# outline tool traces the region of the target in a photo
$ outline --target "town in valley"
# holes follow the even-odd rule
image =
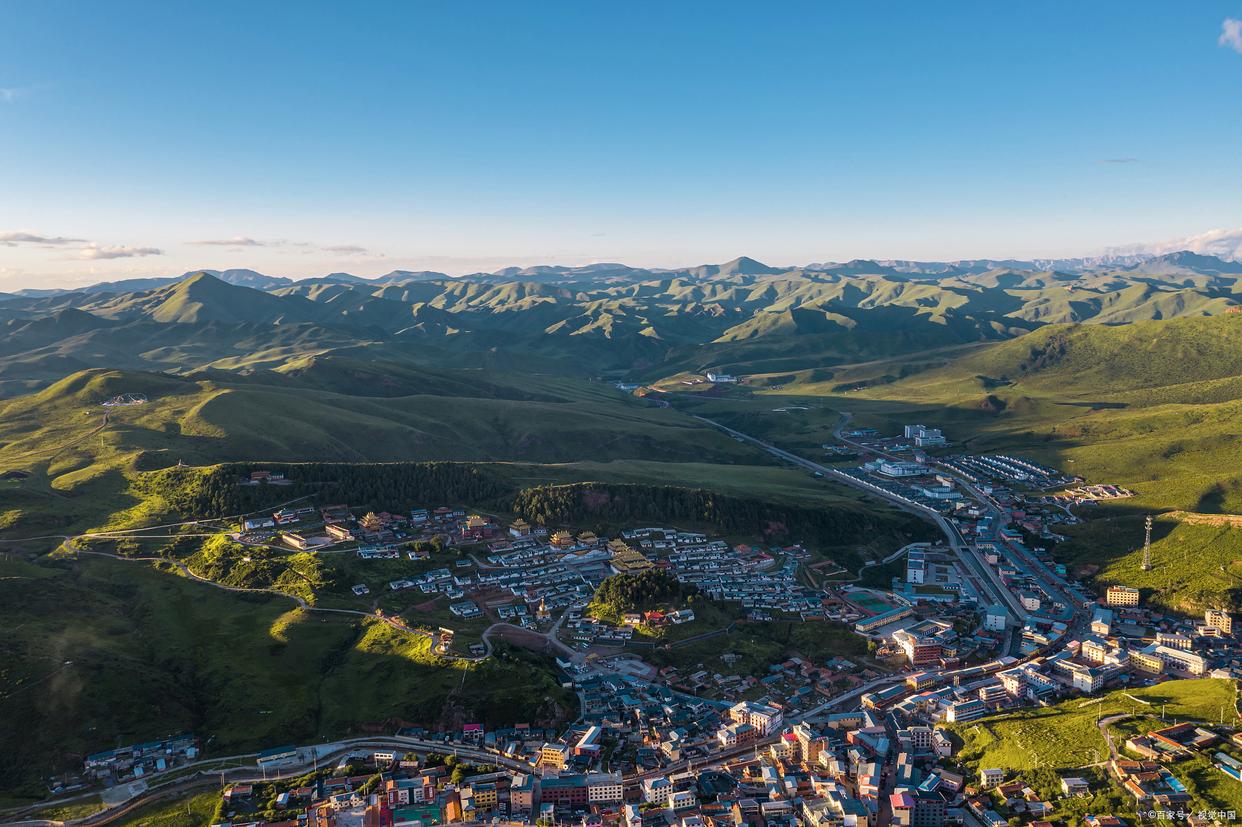
[[[682,526],[627,525],[607,535],[571,525],[545,525],[453,504],[403,504],[378,512],[302,498],[233,520],[192,519],[241,556],[312,554],[336,560],[349,583],[309,609],[371,616],[448,660],[483,662],[499,641],[548,655],[579,703],[577,718],[559,726],[470,722],[450,731],[415,725],[318,744],[273,745],[255,756],[217,756],[200,734],[186,733],[88,754],[79,770],[49,779],[49,794],[65,799],[98,794],[111,803],[137,802],[201,776],[218,774],[216,821],[312,827],[503,823],[695,827],[710,825],[1046,825],[1068,815],[1102,827],[1124,823],[1109,807],[1122,806],[1205,824],[1227,821],[1226,812],[1197,811],[1187,772],[1242,780],[1242,735],[1233,701],[1242,655],[1227,609],[1186,616],[1147,606],[1139,589],[1120,583],[1085,585],[1055,559],[1060,532],[1101,501],[1129,496],[1123,487],[1081,479],[1016,455],[963,455],[938,429],[909,424],[896,436],[849,425],[845,416],[819,459],[793,458],[792,465],[910,510],[936,526],[940,539],[910,542],[852,572],[801,543],[773,545]],[[1078,769],[1051,774],[989,765],[973,746],[993,722],[1033,715],[1087,719],[1106,744]],[[246,470],[233,485],[279,495],[296,481],[297,465]],[[66,548],[79,555],[150,536],[140,529],[72,538]],[[779,627],[788,643],[749,651]],[[875,565],[892,576],[863,577]]]

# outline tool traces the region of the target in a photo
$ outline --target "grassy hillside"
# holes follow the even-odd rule
[[[20,787],[33,797],[42,797],[38,780],[47,773],[78,764],[85,753],[183,731],[212,738],[211,753],[230,754],[292,741],[313,741],[359,731],[372,724],[390,731],[397,720],[436,725],[475,715],[496,722],[552,722],[573,716],[573,696],[564,694],[548,665],[528,654],[508,653],[473,668],[447,664],[428,653],[425,640],[413,640],[382,624],[348,616],[312,615],[297,611],[287,598],[243,596],[216,590],[141,563],[85,558],[37,565],[0,559],[0,622],[8,631],[0,643],[0,712],[6,720],[55,721],[55,725],[0,730],[0,774],[9,793]]]
[[[1226,316],[1139,323],[1116,327],[1089,325],[1045,328],[1009,341],[928,355],[917,362],[907,358],[863,364],[837,370],[829,381],[817,381],[805,373],[789,377],[775,395],[812,395],[829,407],[852,412],[858,422],[890,430],[912,420],[942,427],[953,442],[971,451],[1014,450],[1096,480],[1132,487],[1139,495],[1128,507],[1242,511],[1242,472],[1230,459],[1241,447],[1233,425],[1242,407],[1242,316]]]
[[[342,388],[336,391],[304,387],[297,376],[266,385],[261,377],[222,380],[100,370],[77,373],[36,394],[11,400],[0,411],[0,490],[0,529],[35,534],[98,521],[132,503],[124,497],[127,478],[137,470],[178,464],[201,465],[230,460],[308,460],[383,461],[438,459],[561,462],[657,458],[661,461],[765,465],[766,457],[675,411],[656,408],[597,383],[535,378],[496,382],[479,377],[481,392],[493,386],[505,397],[439,395],[367,396],[367,381],[350,387],[335,370],[327,378],[313,371],[317,383]],[[105,410],[99,403],[119,393],[145,393],[148,404]],[[427,387],[458,394],[463,389],[455,382]],[[396,375],[404,382],[412,381],[409,372]]]
[[[211,823],[216,814],[221,795],[217,789],[194,794],[184,798],[158,803],[140,809],[116,822],[124,827],[205,827]]]
[[[1058,816],[1076,821],[1089,812],[1134,813],[1133,801],[1111,782],[1105,782],[1102,773],[1085,767],[1109,759],[1107,746],[1096,721],[1116,714],[1133,716],[1126,729],[1158,729],[1162,704],[1169,719],[1217,722],[1223,707],[1226,721],[1234,720],[1235,687],[1233,681],[1207,680],[1167,681],[1149,688],[1110,692],[1097,700],[1071,698],[1049,707],[1002,714],[947,728],[962,745],[955,755],[969,778],[977,779],[981,768],[1002,768],[1031,785],[1045,800],[1054,801]],[[1242,809],[1242,789],[1213,768],[1202,766],[1204,759],[1178,763],[1170,768],[1186,784],[1195,801],[1189,809]],[[1060,801],[1059,777],[1084,772],[1098,780],[1093,798]],[[1115,741],[1124,741],[1126,736],[1114,734]]]
[[[602,375],[652,378],[709,367],[746,374],[815,368],[1016,336],[1041,325],[1082,322],[1116,325],[1147,320],[1220,315],[1237,306],[1237,276],[1206,260],[1153,275],[1141,271],[1074,274],[942,266],[907,272],[865,261],[818,270],[714,266],[661,274],[629,269],[571,274],[541,269],[466,279],[397,274],[378,282],[326,279],[298,283],[200,271],[179,280],[145,280],[71,293],[6,298],[0,353],[0,391],[12,394],[91,366],[190,371],[206,366],[278,368],[284,361],[350,349],[359,341],[405,350],[404,358],[426,367],[512,367],[585,377]]]
[[[1185,523],[1175,515],[1155,519],[1152,535],[1152,568],[1145,572],[1142,567],[1143,517],[1136,514],[1097,519],[1070,530],[1071,540],[1056,547],[1056,556],[1071,566],[1079,578],[1091,578],[1100,585],[1121,584],[1141,589],[1145,603],[1184,612],[1199,613],[1205,608],[1242,609],[1242,528]]]

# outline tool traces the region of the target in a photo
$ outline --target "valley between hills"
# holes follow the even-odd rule
[[[844,428],[892,434],[913,423],[942,431],[950,444],[930,456],[1015,454],[1080,479],[1124,488],[1128,497],[1083,506],[1047,545],[1068,576],[1097,590],[1122,583],[1142,590],[1146,604],[1187,617],[1208,608],[1238,609],[1242,558],[1242,446],[1242,265],[1185,252],[1136,262],[854,262],[779,269],[747,258],[674,272],[611,266],[514,270],[463,277],[397,272],[373,281],[340,274],[296,283],[241,270],[0,296],[0,617],[11,632],[0,644],[0,700],[7,716],[60,723],[0,744],[0,762],[14,803],[42,798],[47,780],[115,741],[195,730],[228,753],[405,726],[456,727],[469,720],[561,726],[578,715],[582,699],[561,686],[551,648],[486,635],[500,618],[462,619],[441,603],[382,595],[389,581],[483,559],[485,548],[427,547],[425,562],[367,561],[270,544],[236,545],[236,520],[295,501],[348,504],[357,520],[388,510],[459,508],[496,526],[526,522],[611,538],[639,524],[670,524],[739,546],[777,549],[774,565],[796,561],[798,587],[814,591],[848,582],[888,587],[894,550],[940,536],[917,512],[833,476],[861,461],[841,436]],[[797,625],[729,632],[740,672],[776,658],[845,654],[878,677],[890,669],[834,621],[814,640]],[[692,639],[648,658],[661,667],[726,667],[695,636],[748,622],[730,602],[700,601],[692,626],[656,634],[656,644]],[[376,617],[376,611],[456,632],[447,648]],[[1154,515],[1152,569],[1140,560],[1146,516]],[[288,484],[239,486],[250,474],[276,471]],[[828,474],[783,460],[766,445],[824,466]],[[662,612],[685,600],[679,593],[644,601]]]

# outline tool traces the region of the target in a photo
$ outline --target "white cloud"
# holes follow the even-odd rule
[[[281,242],[264,242],[248,237],[238,236],[228,239],[212,239],[191,241],[187,243],[194,245],[211,246],[246,247],[259,247],[272,246]]]
[[[1126,255],[1162,255],[1175,252],[1186,251],[1207,255],[1212,255],[1225,260],[1242,261],[1242,227],[1231,229],[1220,228],[1209,230],[1200,234],[1151,243],[1137,244],[1116,248],[1110,248],[1107,252],[1111,254]]]
[[[371,253],[366,247],[357,244],[323,245],[311,242],[282,239],[262,240],[247,236],[238,235],[228,239],[204,239],[186,242],[191,245],[231,248],[238,251],[242,248],[294,248],[305,254],[323,252],[341,255],[366,255]]]
[[[73,244],[85,243],[85,239],[54,236],[46,236],[25,231],[15,231],[11,232],[0,232],[0,246],[12,247],[22,244],[27,244],[47,246],[58,246]]]
[[[100,246],[92,244],[80,251],[79,258],[87,260],[101,260],[151,256],[164,254],[162,250],[154,247],[112,246]]]
[[[1222,24],[1222,30],[1218,40],[1218,45],[1229,48],[1242,55],[1242,19],[1226,18]]]

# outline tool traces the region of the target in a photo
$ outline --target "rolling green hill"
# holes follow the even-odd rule
[[[239,595],[203,586],[146,563],[87,558],[39,565],[0,559],[0,621],[7,631],[0,643],[0,710],[6,721],[52,722],[56,725],[0,728],[0,792],[36,800],[47,794],[41,780],[52,771],[78,766],[87,753],[179,732],[195,732],[208,739],[215,754],[237,754],[291,741],[307,742],[378,729],[389,732],[403,721],[450,727],[472,719],[554,725],[574,717],[576,698],[559,686],[551,663],[528,653],[507,651],[481,664],[447,663],[429,653],[426,642],[403,636],[378,621],[346,615],[310,615],[280,597]]]
[[[860,422],[892,430],[904,422],[918,421],[943,427],[951,440],[971,451],[1015,450],[1097,481],[1113,482],[1132,488],[1140,495],[1128,507],[1242,511],[1242,473],[1232,460],[1240,446],[1234,423],[1242,409],[1242,316],[1230,315],[1143,322],[1117,326],[1089,325],[1049,326],[1003,342],[923,353],[917,361],[904,357],[836,368],[826,381],[803,371],[787,377],[777,393],[813,396],[819,405],[852,412]]]
[[[676,411],[655,407],[599,383],[543,378],[515,378],[478,372],[425,374],[408,366],[392,368],[331,358],[294,363],[274,375],[214,373],[201,377],[97,370],[79,372],[33,395],[13,399],[0,409],[0,470],[22,478],[0,481],[0,528],[49,527],[102,516],[120,505],[126,475],[136,470],[178,464],[202,465],[231,460],[307,460],[386,461],[436,459],[561,463],[658,457],[664,463],[688,462],[766,465],[765,456]],[[107,409],[99,403],[121,393],[145,394],[147,404]]]
[[[1220,315],[1239,305],[1238,268],[1210,257],[1183,257],[1123,271],[1085,269],[1072,273],[1000,266],[855,263],[779,269],[746,259],[664,273],[612,265],[590,268],[536,267],[451,280],[439,274],[394,274],[374,281],[340,275],[294,283],[246,271],[190,273],[183,277],[93,286],[82,291],[7,297],[0,301],[0,393],[15,395],[80,369],[99,367],[187,372],[209,365],[226,369],[264,368],[365,343],[382,344],[400,352],[402,360],[437,369],[490,367],[582,376],[655,379],[683,370],[713,368],[748,374],[813,369],[964,344],[1009,339],[1043,325],[1064,323],[1123,324],[1147,320]]]

